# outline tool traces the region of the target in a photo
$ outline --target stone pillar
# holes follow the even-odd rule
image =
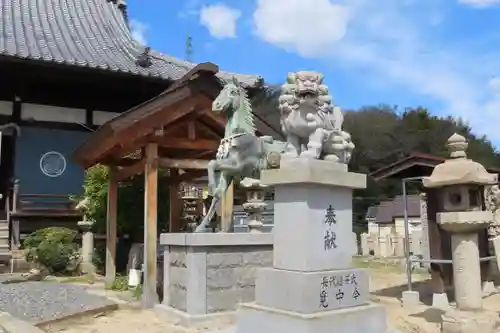
[[[310,332],[321,333],[339,332],[362,333],[381,333],[387,331],[384,307],[369,303],[368,275],[366,270],[352,268],[352,189],[366,187],[366,175],[347,172],[346,165],[323,161],[304,159],[282,159],[280,169],[262,171],[262,182],[275,187],[273,268],[261,269],[257,272],[255,302],[240,305],[236,333],[270,333],[283,332],[306,333]]]
[[[365,256],[369,256],[370,252],[369,243],[369,236],[367,233],[363,233],[362,235],[361,233],[361,247],[362,255]]]
[[[395,244],[395,256],[398,257],[404,257],[405,255],[404,245],[405,239],[402,235],[397,234],[395,238],[394,236]]]
[[[84,220],[77,223],[78,227],[82,230],[82,241],[81,254],[82,256],[81,269],[83,273],[92,274],[95,272],[95,268],[93,264],[94,238],[93,231],[92,233],[91,229],[94,223],[93,221],[88,221]]]
[[[423,234],[422,231],[417,230],[413,230],[411,235],[411,239],[410,250],[413,254],[414,255],[422,255],[421,245],[422,241]]]
[[[382,257],[387,257],[389,252],[388,249],[388,244],[386,243],[390,243],[390,237],[388,240],[388,236],[377,237],[378,241],[378,246],[379,252],[376,253],[377,256]]]
[[[378,234],[372,233],[370,235],[370,239],[373,246],[374,255],[376,256],[380,256],[380,243]]]
[[[455,297],[458,308],[462,310],[474,310],[482,308],[482,300],[481,279],[479,258],[478,239],[477,233],[453,233],[451,238]]]
[[[359,251],[358,238],[356,233],[354,232],[352,232],[352,243],[353,241],[352,248],[352,255],[359,255]]]

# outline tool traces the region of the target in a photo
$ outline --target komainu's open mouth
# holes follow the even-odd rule
[[[298,93],[298,97],[300,97],[302,99],[311,99],[316,97],[316,95],[313,91],[307,90],[306,90]]]

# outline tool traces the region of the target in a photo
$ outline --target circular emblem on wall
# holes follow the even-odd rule
[[[40,159],[40,169],[43,174],[49,177],[57,177],[61,175],[65,172],[66,166],[67,165],[65,157],[60,153],[55,151],[51,151],[42,155]]]

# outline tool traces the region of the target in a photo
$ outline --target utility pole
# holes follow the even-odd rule
[[[190,62],[192,62],[193,48],[192,41],[192,37],[188,35],[186,39],[185,52],[185,59]]]

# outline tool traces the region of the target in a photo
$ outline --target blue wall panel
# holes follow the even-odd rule
[[[16,141],[15,164],[15,178],[20,180],[20,189],[21,193],[37,194],[76,194],[81,193],[84,173],[84,170],[78,165],[72,161],[71,156],[73,152],[79,145],[83,143],[90,133],[86,132],[72,131],[31,127],[22,127],[21,134]],[[64,156],[66,163],[65,171],[59,176],[55,177],[50,177],[44,174],[40,167],[40,159],[46,152],[57,152]]]

